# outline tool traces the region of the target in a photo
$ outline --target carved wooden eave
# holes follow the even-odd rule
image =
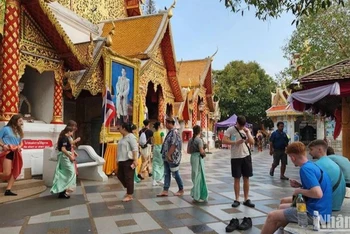
[[[174,109],[175,113],[174,113],[176,117],[178,117],[179,120],[183,120],[188,121],[189,119],[190,114],[189,113],[189,100],[188,95],[190,91],[188,88],[182,88],[182,94],[184,101],[182,102],[177,102],[175,103],[175,107]]]
[[[78,97],[82,90],[88,90],[93,96],[103,91],[104,86],[103,81],[104,80],[103,76],[102,65],[102,56],[105,43],[105,38],[101,38],[98,40],[94,41],[95,46],[92,52],[92,62],[90,66],[83,71],[83,73],[76,73],[76,76],[70,76],[69,82],[72,91],[72,95],[76,98]]]
[[[59,58],[65,62],[65,66],[72,70],[81,70],[90,64],[89,63],[84,56],[80,54],[58,21],[54,14],[51,10],[48,4],[43,0],[23,0],[22,4],[30,15],[34,20],[37,24],[42,32],[45,32],[45,36],[55,49],[58,54]]]
[[[288,116],[302,116],[303,114],[303,112],[298,112],[292,109],[290,105],[289,104],[287,105],[283,105],[273,106],[266,110],[266,115],[269,117]]]
[[[196,60],[183,61],[177,62],[178,69],[179,73],[179,81],[181,86],[187,88],[191,89],[196,88],[202,89],[203,86],[205,89],[205,93],[201,93],[201,98],[204,98],[206,105],[210,112],[214,112],[214,105],[212,97],[213,95],[213,90],[212,73],[211,69],[212,57],[208,57],[204,59]]]
[[[26,65],[35,69],[40,73],[47,71],[61,72],[63,69],[63,60],[62,60],[46,35],[41,29],[24,6],[21,7],[20,21],[21,25],[20,30],[20,42],[19,47],[20,51],[19,74],[21,78],[25,71]]]
[[[184,101],[182,94],[180,85],[177,76],[176,58],[175,55],[173,39],[171,29],[170,21],[167,14],[164,14],[162,22],[156,35],[154,39],[144,53],[149,58],[143,67],[147,67],[147,63],[151,62],[151,61],[155,62],[160,61],[155,58],[161,54],[163,57],[164,64],[163,65],[166,69],[167,73],[167,77],[175,98],[174,102],[180,102]],[[141,73],[142,75],[143,68],[141,68]]]

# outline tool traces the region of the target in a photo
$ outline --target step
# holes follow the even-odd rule
[[[15,182],[11,190],[19,195],[15,196],[4,196],[4,193],[6,189],[7,183],[0,183],[0,204],[14,201],[30,197],[37,195],[45,191],[46,187],[43,180],[34,179],[30,179],[28,180],[21,180],[15,181]]]
[[[18,190],[11,190],[19,195],[15,196],[4,196],[4,193],[1,193],[0,196],[0,204],[11,202],[35,196],[37,196],[43,192],[47,189],[47,187],[43,185],[39,186],[34,187]]]
[[[14,185],[13,185],[11,190],[20,190],[35,187],[45,185],[43,180],[33,179],[28,179],[26,180],[19,180],[15,181]],[[6,189],[7,185],[7,183],[5,182],[1,182],[0,185],[0,193],[4,193]]]

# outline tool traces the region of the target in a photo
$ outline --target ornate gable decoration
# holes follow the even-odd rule
[[[127,14],[124,0],[98,0],[100,1],[92,0],[58,0],[59,3],[84,18],[89,20],[95,24],[104,20],[113,19],[126,18]]]
[[[153,53],[152,60],[159,65],[164,66],[165,66],[164,60],[161,48],[160,47]]]
[[[53,59],[59,59],[59,57],[56,53],[55,50],[39,27],[26,10],[22,6],[21,13],[21,27],[20,50],[25,52],[29,52],[30,54]]]

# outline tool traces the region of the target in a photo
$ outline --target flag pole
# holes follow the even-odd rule
[[[106,116],[106,112],[107,100],[107,87],[105,87],[105,94],[103,98],[104,107],[103,114],[103,126],[105,130],[104,131],[102,141],[102,158],[104,158],[105,138],[105,136],[106,132],[105,134],[106,128],[105,124],[106,118],[105,120]]]

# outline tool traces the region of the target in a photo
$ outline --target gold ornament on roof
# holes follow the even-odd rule
[[[113,20],[112,23],[113,26],[107,37],[106,44],[107,47],[110,47],[113,43],[113,39],[112,39],[115,34],[115,25]]]
[[[170,7],[168,11],[168,18],[170,19],[173,15],[173,8],[175,8],[176,2],[176,0],[174,0],[174,2]]]

